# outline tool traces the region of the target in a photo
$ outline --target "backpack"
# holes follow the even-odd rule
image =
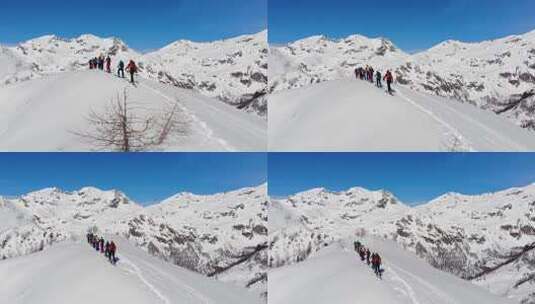
[[[137,72],[137,67],[134,61],[132,61],[128,64],[127,68],[128,68],[130,72],[134,73]]]

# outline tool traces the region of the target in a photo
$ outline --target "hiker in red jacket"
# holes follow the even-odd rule
[[[126,69],[130,74],[130,79],[132,84],[134,84],[134,74],[137,73],[138,68],[133,60],[130,60],[126,68]]]
[[[115,257],[117,247],[113,241],[111,241],[109,245],[109,261],[113,264],[115,264],[116,260],[116,255]]]
[[[381,278],[381,268],[380,270],[381,263],[381,259],[378,253],[374,253],[372,256],[372,267],[377,277]]]
[[[392,92],[391,85],[393,81],[393,77],[391,72],[392,71],[388,70],[385,75],[383,79],[384,80],[386,80],[388,89],[388,93],[391,94],[392,94]]]

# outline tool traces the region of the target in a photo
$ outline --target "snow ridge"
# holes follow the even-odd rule
[[[88,69],[88,60],[101,55],[110,56],[114,67],[121,59],[125,62],[131,59],[137,61],[141,74],[145,77],[178,87],[195,90],[210,97],[215,97],[240,109],[264,116],[268,113],[265,96],[267,83],[267,30],[253,35],[246,35],[230,39],[205,43],[180,40],[153,52],[142,54],[132,49],[118,37],[102,38],[87,33],[76,38],[66,39],[52,35],[48,35],[29,40],[13,47],[0,47],[0,63],[6,67],[0,74],[0,85],[8,85],[61,72],[84,70]]]
[[[257,187],[247,188],[211,195],[178,194],[156,205],[143,207],[130,200],[124,193],[114,190],[105,191],[90,187],[67,193],[57,188],[50,188],[37,191],[12,199],[0,198],[0,259],[9,259],[45,250],[55,244],[70,240],[83,240],[89,228],[97,229],[101,234],[121,236],[154,256],[187,269],[206,275],[221,269],[214,277],[243,287],[247,286],[260,295],[265,293],[267,279],[264,279],[267,266],[267,250],[253,252],[251,258],[243,261],[239,257],[251,254],[251,248],[265,247],[267,243],[267,201],[266,184]],[[141,276],[134,265],[125,260],[133,272]],[[211,303],[205,299],[203,303]]]
[[[534,31],[523,35],[516,35],[490,41],[475,43],[466,43],[455,41],[445,41],[428,50],[411,55],[403,52],[390,41],[383,38],[372,39],[356,34],[345,39],[335,40],[315,36],[294,42],[282,47],[271,47],[269,84],[270,92],[296,88],[323,81],[352,77],[354,68],[369,65],[383,72],[389,69],[394,72],[397,83],[418,91],[451,98],[477,106],[503,115],[522,127],[535,130],[534,111],[535,93],[532,88],[535,83],[535,36]]]
[[[373,236],[392,240],[436,268],[450,273],[488,289],[493,293],[514,299],[519,303],[532,300],[533,272],[535,264],[535,215],[535,185],[527,186],[478,195],[445,194],[425,204],[414,207],[410,207],[399,202],[394,196],[382,191],[344,191],[338,193],[314,190],[296,194],[284,200],[273,200],[269,220],[279,224],[270,228],[270,267],[280,267],[305,260],[321,248],[345,239],[357,239]]]

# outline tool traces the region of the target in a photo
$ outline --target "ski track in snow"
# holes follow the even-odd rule
[[[151,283],[149,281],[143,274],[143,272],[140,267],[127,258],[122,256],[120,261],[129,267],[124,269],[137,276],[141,281],[145,285],[165,304],[172,304],[167,297]],[[180,281],[180,285],[188,294],[191,299],[195,299],[199,300],[202,304],[215,304],[212,300],[208,298],[194,288],[189,285],[182,280],[180,280],[176,277],[174,277],[171,280]],[[151,270],[157,273],[161,277],[166,277],[167,275],[163,273],[159,270],[151,265],[144,262],[144,266],[151,268]],[[170,279],[172,278],[163,278],[166,279]]]
[[[401,272],[417,281],[417,282],[431,291],[434,295],[438,296],[443,299],[448,303],[455,304],[459,303],[453,299],[448,295],[423,279],[416,275],[401,268],[400,266],[390,265],[390,269],[400,280],[405,286],[409,287],[414,296],[414,291],[406,281],[401,278],[398,273],[394,271],[394,269]],[[414,302],[415,298],[411,297],[412,302],[413,300],[413,304],[418,304],[418,301]]]
[[[530,150],[525,147],[521,145],[510,140],[510,138],[504,137],[488,127],[469,116],[449,106],[447,106],[442,103],[439,103],[432,100],[437,104],[451,113],[453,113],[471,124],[471,125],[476,126],[485,131],[481,134],[489,133],[519,150]],[[425,98],[429,98],[429,96],[425,96],[424,94],[420,92],[415,90],[410,90],[413,92]],[[486,137],[481,137],[491,144],[495,144],[494,141]]]
[[[138,277],[144,285],[148,287],[150,291],[152,291],[162,302],[167,304],[171,304],[171,302],[153,285],[144,277],[142,272],[140,268],[135,264],[128,259],[123,256],[122,258],[121,256],[121,263],[123,263],[128,266],[131,269],[125,268],[128,272],[132,273]]]
[[[398,90],[397,91],[397,95],[422,112],[426,114],[436,121],[448,130],[452,136],[460,140],[462,144],[468,148],[472,152],[477,152],[472,148],[470,144],[466,142],[465,137],[454,127],[436,115],[436,114],[417,103],[410,98],[405,95]]]
[[[386,267],[384,268],[389,270],[388,273],[390,273],[392,277],[392,280],[400,282],[404,287],[404,291],[405,293],[410,299],[413,304],[420,304],[416,296],[416,294],[413,288],[403,279],[399,275],[392,267]]]
[[[190,111],[184,106],[179,103],[177,103],[181,110],[200,126],[205,134],[207,138],[216,140],[224,149],[230,152],[236,151],[237,150],[228,143],[228,142],[221,138],[215,137],[214,132],[207,124],[207,123],[198,118],[195,114]],[[138,83],[143,87],[150,90],[156,94],[162,97],[167,100],[169,105],[174,105],[175,101],[173,99],[159,91],[149,86],[142,83]]]
[[[212,300],[208,298],[191,286],[186,283],[182,280],[180,280],[180,285],[182,287],[187,291],[190,296],[190,298],[195,299],[195,298],[201,301],[202,303],[207,304],[215,304]],[[160,271],[156,269],[149,264],[146,266],[150,267],[159,274],[163,276],[165,276],[165,274]],[[179,280],[178,278],[172,278],[175,280]]]

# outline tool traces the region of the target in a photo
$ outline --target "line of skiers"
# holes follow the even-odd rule
[[[104,238],[92,233],[88,233],[87,236],[87,240],[90,245],[98,252],[103,253],[110,262],[110,263],[115,264],[117,260],[116,255],[117,248],[116,244],[112,241],[111,242],[107,241],[104,240]]]
[[[382,277],[381,263],[382,263],[380,255],[376,252],[372,253],[369,248],[365,248],[360,242],[361,241],[355,241],[354,244],[354,249],[360,257],[361,261],[366,262],[368,266],[369,265],[371,264],[372,269],[377,277],[381,279]]]
[[[117,76],[121,78],[125,78],[125,69],[130,75],[130,81],[133,85],[135,83],[134,74],[138,72],[138,68],[136,64],[133,60],[130,60],[127,66],[125,68],[125,64],[121,59],[117,66]],[[89,69],[95,69],[104,70],[104,68],[107,73],[111,73],[111,60],[110,56],[105,57],[102,55],[98,56],[89,60]]]
[[[106,58],[102,55],[100,55],[89,60],[89,68],[91,69],[95,69],[104,70],[106,67],[106,72],[111,73],[111,59],[108,55]]]
[[[387,90],[389,94],[393,93],[391,86],[393,82],[393,76],[390,70],[387,70],[386,74],[383,76],[380,71],[374,71],[373,67],[367,65],[366,67],[359,67],[354,70],[356,79],[364,80],[368,81],[372,83],[376,82],[375,83],[378,88],[383,88],[382,81],[383,80],[387,82]]]

